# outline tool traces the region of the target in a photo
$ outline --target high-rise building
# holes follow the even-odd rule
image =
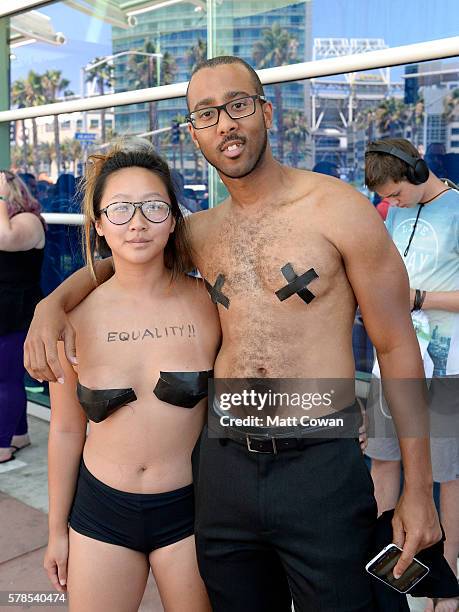
[[[200,7],[190,3],[181,3],[142,14],[141,24],[127,29],[113,27],[113,54],[135,50],[144,51],[149,42],[149,51],[162,54],[159,66],[157,58],[150,56],[151,69],[144,71],[143,87],[164,84],[164,62],[173,67],[172,82],[188,81],[193,65],[200,59],[205,59],[207,50],[206,45],[208,34],[208,15]],[[256,67],[254,56],[255,44],[263,39],[263,33],[277,24],[291,36],[290,58],[286,63],[307,61],[311,59],[312,44],[311,34],[312,0],[294,3],[276,0],[260,0],[241,3],[236,0],[224,0],[219,2],[213,28],[214,55],[237,55]],[[187,111],[184,99],[165,100],[155,105],[152,116],[151,107],[148,103],[127,106],[115,109],[115,132],[138,134],[147,132],[153,127],[157,129],[171,126],[176,118],[183,118]],[[282,117],[290,111],[297,111],[304,116],[309,88],[308,83],[291,83],[282,85]],[[131,89],[136,76],[132,58],[124,56],[115,59],[115,92]],[[185,173],[191,176],[196,160],[190,147],[185,147]],[[161,138],[161,150],[170,160],[175,157],[172,145]],[[276,124],[271,136],[275,155],[279,152]],[[276,96],[273,86],[268,86],[265,93],[275,104]],[[289,161],[289,146],[284,145],[284,160]],[[269,63],[264,67],[276,66],[276,61]],[[139,63],[145,60],[143,56],[138,56]]]

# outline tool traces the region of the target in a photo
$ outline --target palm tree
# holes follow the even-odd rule
[[[306,118],[303,112],[294,110],[290,110],[285,113],[284,122],[284,134],[285,142],[289,143],[290,145],[292,157],[292,165],[296,167],[299,163],[300,159],[300,150],[303,155],[306,151],[306,139],[310,132]]]
[[[11,90],[11,96],[13,105],[15,105],[19,108],[24,108],[27,102],[26,83],[23,78],[19,78],[12,83]],[[27,161],[28,155],[28,148],[26,128],[24,119],[21,120],[23,155],[23,162],[16,165],[20,166],[24,165],[24,170],[28,172],[28,165]]]
[[[421,133],[421,128],[423,124],[424,120],[424,101],[422,98],[417,101],[417,103],[409,107],[409,121],[411,128],[411,140],[415,146],[419,146],[418,137],[419,133]]]
[[[83,157],[83,148],[80,141],[73,139],[69,139],[69,156],[72,161],[73,167],[73,173],[76,177],[78,167],[78,163]]]
[[[178,69],[176,61],[173,55],[168,51],[166,51],[161,59],[161,75],[160,80],[163,85],[168,85],[173,83],[176,74]]]
[[[184,130],[179,128],[179,147],[180,169],[182,176],[184,173],[184,145],[185,137]],[[173,119],[173,123],[181,124],[186,122],[185,115],[177,114]],[[176,150],[174,145],[172,145],[173,157],[173,167],[176,168]],[[172,134],[169,131],[168,134]]]
[[[376,108],[367,108],[360,109],[353,117],[352,126],[358,130],[361,130],[365,132],[367,142],[370,142],[376,139],[376,128],[375,124],[376,118]]]
[[[87,70],[86,82],[91,83],[95,81],[99,95],[104,95],[105,91],[105,87],[112,87],[114,76],[114,65],[106,62]],[[105,121],[106,109],[104,108],[100,110],[101,132],[101,137],[102,143],[106,143],[106,130]],[[104,58],[95,57],[91,64],[96,64]]]
[[[128,59],[128,70],[131,78],[129,84],[130,88],[135,89],[148,87],[153,87],[154,83],[154,62],[160,60],[151,56],[133,55]],[[149,131],[151,132],[157,129],[157,123],[156,102],[148,102]],[[152,42],[147,41],[142,49],[138,49],[139,52],[151,54],[156,53],[156,47]],[[157,144],[157,139],[153,137],[153,141]],[[156,83],[158,86],[160,83]]]
[[[399,100],[395,98],[387,98],[380,103],[376,109],[376,118],[378,130],[381,137],[390,137],[403,136],[403,129],[407,122],[409,114],[407,107],[402,100]]]
[[[17,169],[22,167],[23,154],[23,150],[22,149],[19,145],[15,144],[14,143],[11,147],[10,151],[11,161],[11,168]]]
[[[62,73],[58,70],[47,70],[42,77],[43,86],[43,90],[47,103],[52,103],[56,102],[58,97],[61,92],[65,91],[70,83],[67,79],[62,78]],[[55,156],[58,176],[61,169],[61,156],[59,138],[59,126],[58,115],[54,115],[54,143],[56,154]]]
[[[455,88],[445,97],[444,104],[445,118],[448,123],[456,119],[459,114],[459,88]]]
[[[30,70],[25,81],[25,97],[27,106],[35,106],[45,104],[45,97],[43,93],[42,80],[42,76],[32,70]],[[36,118],[32,118],[33,157],[33,165],[34,171],[38,176],[39,168],[38,139]]]
[[[79,160],[83,158],[83,149],[80,141],[70,138],[66,138],[61,144],[62,157],[64,168],[66,172],[72,172],[75,176],[77,173],[77,169]]]
[[[17,145],[13,145],[11,149],[11,166],[18,169],[21,171],[27,172],[32,162],[32,147],[26,143],[26,147],[23,143],[21,146]]]
[[[62,167],[65,173],[69,171],[69,166],[68,162],[69,162],[71,158],[70,147],[70,139],[65,139],[61,141],[60,142],[60,147]]]
[[[51,174],[51,168],[53,160],[55,156],[55,148],[51,143],[47,142],[43,142],[39,144],[39,158],[41,163],[44,163],[47,170],[47,174]]]
[[[252,53],[255,63],[258,68],[265,68],[286,65],[296,59],[298,44],[298,40],[294,37],[286,30],[281,28],[278,23],[274,23],[272,27],[264,30],[262,34],[262,40],[258,41],[254,44]],[[280,84],[274,85],[275,105],[276,106],[277,146],[279,160],[283,162],[283,121],[282,92]]]
[[[194,71],[197,66],[207,59],[207,42],[199,37],[196,44],[188,49],[185,54],[190,70],[190,74]]]

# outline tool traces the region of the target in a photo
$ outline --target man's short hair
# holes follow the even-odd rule
[[[365,184],[370,190],[391,180],[397,183],[407,179],[407,170],[408,166],[406,162],[392,155],[384,153],[368,152],[365,156]],[[382,144],[389,147],[395,147],[400,150],[416,159],[420,157],[419,153],[415,146],[406,139],[396,138],[388,138],[374,141],[370,144],[378,145]]]
[[[205,68],[213,68],[222,65],[226,65],[239,64],[245,67],[245,68],[249,73],[255,90],[258,95],[264,95],[264,91],[263,86],[257,73],[252,66],[240,57],[234,56],[218,56],[214,58],[208,59],[198,64],[194,69],[191,75],[187,88],[186,96],[188,108],[189,108],[188,99],[188,92],[191,81],[194,75],[201,70]]]

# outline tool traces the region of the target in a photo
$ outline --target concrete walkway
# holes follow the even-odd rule
[[[0,466],[0,598],[6,598],[5,592],[44,591],[49,592],[53,591],[43,567],[43,560],[46,548],[48,535],[47,518],[48,503],[47,494],[47,451],[48,423],[30,415],[29,420],[29,428],[32,445],[20,451],[14,461]],[[151,573],[139,611],[144,612],[164,612],[154,580]],[[43,606],[32,606],[26,605],[4,606],[0,604],[0,610],[8,612],[18,609],[48,611],[67,610],[67,605]]]
[[[32,445],[20,451],[15,460],[0,467],[0,597],[6,597],[5,592],[32,591],[42,591],[51,592],[52,588],[43,567],[43,559],[47,542],[47,513],[48,509],[47,486],[47,442],[49,422],[35,416],[29,416],[29,428]],[[140,609],[141,612],[163,612],[157,588],[151,573]],[[67,605],[53,606],[32,606],[28,605],[4,606],[0,604],[0,610],[10,611],[14,609],[61,610],[67,609]],[[411,599],[410,603],[412,611],[420,612],[424,610],[423,602]],[[46,417],[49,412],[45,407],[42,414]],[[37,410],[32,404],[31,408],[37,415]],[[244,612],[239,609],[233,612]]]

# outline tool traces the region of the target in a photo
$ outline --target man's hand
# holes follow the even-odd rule
[[[406,486],[395,510],[392,522],[393,532],[393,543],[402,548],[403,552],[393,571],[394,577],[399,578],[411,563],[414,555],[420,550],[427,548],[440,540],[442,536],[438,515],[433,501],[432,494],[428,490],[416,489],[411,490]]]
[[[52,382],[64,383],[64,373],[58,357],[57,348],[57,341],[63,339],[67,358],[71,364],[77,364],[75,346],[75,332],[63,308],[45,299],[38,304],[24,345],[24,366],[31,376],[40,381],[46,380]]]

